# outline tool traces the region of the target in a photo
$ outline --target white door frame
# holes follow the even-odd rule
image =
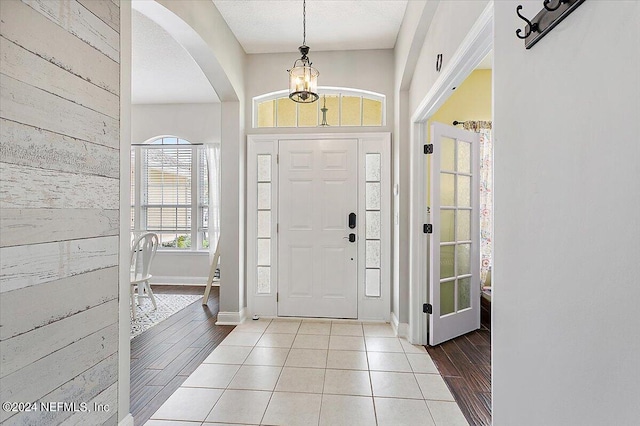
[[[247,308],[249,316],[256,315],[267,317],[277,317],[278,237],[277,229],[278,207],[278,152],[280,140],[347,139],[358,139],[358,224],[357,228],[358,248],[358,320],[390,321],[391,309],[390,302],[392,245],[391,234],[392,223],[391,218],[391,135],[387,131],[375,133],[328,133],[306,134],[264,134],[247,136],[247,221],[246,225],[247,293]],[[366,239],[364,222],[365,216],[365,159],[367,153],[381,153],[381,159],[381,221],[382,225],[380,239],[381,252],[380,277],[380,297],[370,297],[365,294]],[[258,159],[268,162],[271,168],[270,177],[262,176],[260,183],[270,182],[271,196],[270,208],[258,211]],[[270,215],[269,226],[262,229],[260,235],[267,239],[271,254],[269,265],[258,265],[258,214],[264,218]],[[268,279],[270,284],[259,288],[259,279],[262,284]]]
[[[428,316],[422,312],[422,304],[428,302],[427,273],[428,238],[422,231],[422,226],[426,221],[425,197],[427,177],[423,149],[427,135],[426,122],[446,101],[451,94],[453,89],[461,84],[481,62],[491,50],[493,45],[493,29],[494,13],[493,2],[489,2],[436,81],[416,110],[411,119],[410,137],[412,148],[410,152],[410,284],[409,311],[409,339],[414,344],[427,344]]]

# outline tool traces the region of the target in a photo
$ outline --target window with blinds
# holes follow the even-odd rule
[[[202,248],[209,248],[209,213],[208,209],[209,203],[209,180],[207,159],[204,152],[200,152],[199,159],[198,184],[199,191],[198,204],[198,215],[199,219],[198,224],[198,230],[202,238]]]
[[[180,138],[159,138],[149,144],[136,146],[132,150],[132,179],[135,183],[132,193],[134,231],[158,233],[161,248],[195,250],[207,248],[208,183],[206,155],[200,147]]]

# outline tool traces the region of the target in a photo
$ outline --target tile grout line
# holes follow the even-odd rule
[[[287,355],[284,360],[280,372],[269,397],[269,399],[266,406],[260,421],[259,424],[262,425],[264,421],[264,418],[268,409],[274,394],[275,394],[277,385],[284,371],[285,365],[291,351],[291,347],[287,350]],[[267,328],[273,323],[272,319],[262,335],[266,334]],[[298,329],[302,323],[301,321]],[[297,330],[296,335],[297,337]],[[294,339],[295,341],[295,336]]]

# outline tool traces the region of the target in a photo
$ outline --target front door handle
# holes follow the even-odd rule
[[[350,243],[351,241],[352,243],[356,241],[356,234],[354,233],[350,233],[347,237],[343,237],[344,239],[348,239]]]

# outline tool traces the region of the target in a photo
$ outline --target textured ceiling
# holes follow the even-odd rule
[[[308,0],[306,7],[306,41],[311,51],[377,49],[390,49],[394,47],[407,4],[407,0],[378,1],[374,0]],[[275,1],[253,0],[212,0],[246,52],[250,54],[255,53],[296,52],[303,40],[302,9],[302,0]]]
[[[134,9],[132,13],[132,104],[167,103],[199,103],[220,102],[218,97],[202,71],[185,49],[161,27],[142,13]]]

